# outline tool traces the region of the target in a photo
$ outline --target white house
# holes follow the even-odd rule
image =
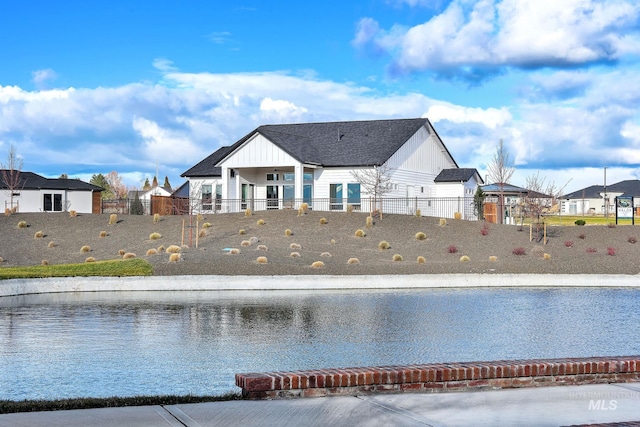
[[[561,212],[564,214],[574,215],[591,214],[605,214],[605,204],[609,215],[615,213],[615,203],[616,197],[623,196],[633,196],[635,208],[640,207],[640,180],[625,180],[605,187],[602,185],[595,185],[584,188],[562,196],[562,203]]]
[[[4,209],[14,209],[18,212],[66,212],[73,210],[79,213],[101,213],[100,197],[102,188],[76,179],[50,179],[31,172],[20,171],[18,184],[11,192],[3,178],[9,171],[1,170],[0,175],[0,206]]]
[[[221,148],[182,174],[189,180],[190,198],[201,199],[201,211],[238,211],[248,208],[255,210],[287,208],[296,208],[305,201],[314,210],[345,210],[349,208],[369,210],[372,195],[354,174],[358,172],[371,175],[382,174],[391,183],[384,197],[389,206],[383,209],[387,212],[408,212],[420,208],[424,215],[428,214],[415,200],[439,197],[463,197],[468,194],[472,197],[476,186],[481,180],[476,171],[457,176],[455,181],[442,181],[441,189],[435,179],[446,170],[459,170],[457,164],[427,118],[408,119],[264,125],[252,131],[232,145]]]

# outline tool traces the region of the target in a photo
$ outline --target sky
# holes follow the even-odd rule
[[[501,138],[516,168],[511,184],[523,186],[534,176],[569,193],[587,186],[640,178],[640,3],[636,0],[405,0],[298,1],[138,0],[2,0],[0,19],[0,161],[5,162],[12,144],[23,161],[22,169],[55,178],[63,174],[88,181],[93,174],[117,171],[130,188],[141,187],[145,179],[168,177],[174,188],[184,182],[180,175],[221,146],[230,145],[262,124],[428,117],[460,167],[476,168],[484,179]]]

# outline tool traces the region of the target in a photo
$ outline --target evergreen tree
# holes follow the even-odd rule
[[[104,175],[100,173],[101,174],[94,174],[90,180],[90,183],[99,187],[103,188],[105,190],[101,194],[101,198],[106,200],[113,199],[114,195],[112,190],[107,179]]]
[[[133,215],[143,215],[144,213],[144,208],[139,196],[139,193],[136,191],[134,199],[130,207],[130,214]]]
[[[152,188],[154,188],[158,186],[158,181],[156,176],[154,176],[152,184]]]
[[[151,187],[150,183],[149,182],[148,178],[146,178],[143,186],[143,191],[146,191],[150,189]]]
[[[165,176],[164,184],[163,186],[168,189],[171,189],[171,186],[169,182],[168,176]]]
[[[485,195],[481,187],[479,185],[474,195],[474,212],[478,218],[480,220],[484,219],[484,203]]]

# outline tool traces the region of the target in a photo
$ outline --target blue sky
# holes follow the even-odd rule
[[[122,1],[118,0],[60,1],[6,0],[0,15],[0,159],[4,160],[12,143],[24,161],[23,169],[54,177],[63,173],[88,180],[93,173],[119,172],[128,186],[140,186],[145,178],[168,176],[174,186],[183,182],[179,175],[220,146],[232,143],[261,124],[319,121],[428,117],[461,167],[476,167],[484,177],[499,140],[503,139],[517,166],[512,183],[522,185],[535,173],[569,192],[593,184],[602,184],[605,166],[608,183],[640,177],[640,4],[635,0],[370,0],[310,2],[288,1]]]

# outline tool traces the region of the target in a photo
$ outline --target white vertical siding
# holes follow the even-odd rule
[[[292,165],[298,162],[295,159],[260,134],[256,134],[239,149],[223,161],[224,166],[231,168],[240,168],[249,166],[258,167],[268,167]]]

